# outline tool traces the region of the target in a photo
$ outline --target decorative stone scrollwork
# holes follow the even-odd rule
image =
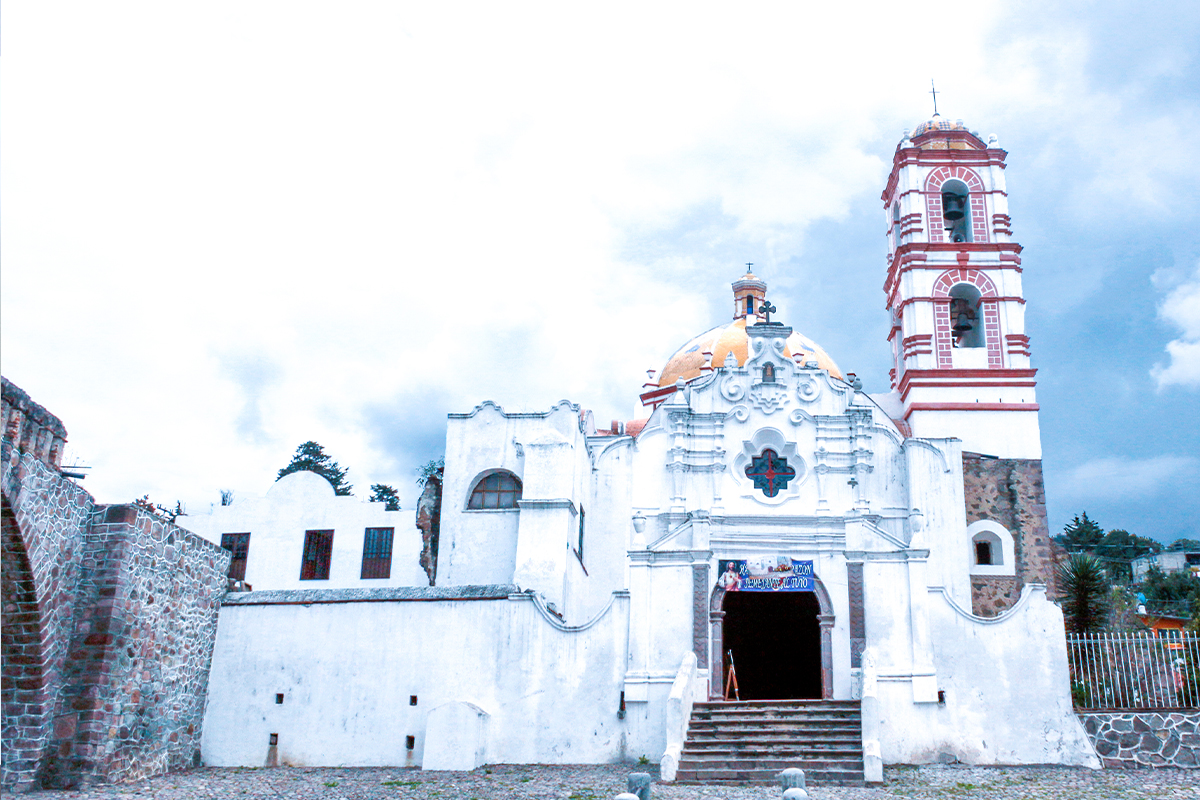
[[[746,393],[746,388],[740,376],[728,374],[721,379],[719,386],[720,394],[726,399],[732,402],[737,402],[743,399]]]
[[[784,385],[775,383],[756,383],[751,386],[749,394],[749,400],[751,404],[760,409],[766,414],[771,414],[787,405],[789,401],[789,393]]]
[[[806,420],[810,420],[811,422],[812,417],[801,409],[794,409],[788,416],[789,421],[794,425],[799,426]]]
[[[820,387],[817,381],[812,379],[801,379],[798,383],[797,388],[797,392],[800,399],[806,403],[810,403],[817,399],[820,393]]]
[[[749,417],[749,408],[743,404],[739,404],[730,409],[726,417],[732,417],[739,422],[745,422]]]

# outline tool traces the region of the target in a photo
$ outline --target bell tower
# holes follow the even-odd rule
[[[891,386],[905,422],[915,437],[956,437],[963,440],[963,450],[1009,459],[1041,459],[1041,451],[1034,374],[1030,364],[1029,338],[1025,335],[1020,245],[1012,240],[1004,170],[1006,154],[993,134],[986,142],[959,121],[949,121],[936,114],[913,132],[906,131],[894,154],[893,166],[882,196],[888,227],[887,277],[883,288],[892,321],[889,337],[893,354]]]

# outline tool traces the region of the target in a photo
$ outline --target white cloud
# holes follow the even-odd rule
[[[1068,471],[1064,477],[1055,482],[1054,494],[1059,502],[1094,499],[1110,499],[1117,494],[1134,499],[1152,496],[1168,490],[1182,479],[1195,475],[1200,462],[1196,457],[1164,455],[1151,458],[1108,457],[1087,462]]]
[[[729,315],[728,285],[740,261],[753,261],[773,287],[850,281],[804,262],[819,282],[773,267],[800,261],[812,225],[867,208],[878,214],[878,276],[842,293],[879,304],[883,273],[883,211],[877,207],[893,144],[928,112],[928,78],[936,74],[944,112],[989,132],[1045,123],[1076,95],[1085,96],[1056,127],[1075,131],[1098,108],[1101,126],[1118,126],[1119,106],[1094,96],[1084,71],[1086,44],[1075,31],[1046,31],[1037,48],[997,50],[995,40],[1010,23],[1007,4],[969,3],[949,15],[896,16],[894,4],[705,6],[359,2],[328,8],[291,3],[216,0],[203,4],[128,3],[25,4],[5,9],[2,123],[4,373],[61,417],[94,468],[87,484],[106,502],[150,493],[159,502],[215,496],[220,487],[261,493],[300,442],[313,437],[351,470],[356,487],[383,480],[412,488],[408,467],[437,453],[396,453],[405,435],[431,448],[441,432],[417,431],[400,398],[433,398],[460,412],[489,397],[515,408],[543,408],[564,396],[596,408],[600,421],[629,415],[643,377],[685,339]],[[1131,145],[1191,124],[1137,130]],[[630,238],[651,238],[644,260],[628,256]],[[1187,148],[1146,148],[1183,159]],[[389,406],[395,430],[379,436]],[[1138,195],[1162,196],[1154,184]]]
[[[1200,387],[1200,265],[1191,279],[1180,284],[1170,291],[1159,308],[1160,317],[1180,329],[1181,335],[1167,344],[1166,349],[1169,359],[1167,365],[1157,365],[1150,371],[1160,389],[1173,385]]]

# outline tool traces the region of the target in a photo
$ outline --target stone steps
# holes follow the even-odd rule
[[[777,701],[708,702],[695,704],[676,777],[679,783],[728,785],[747,784],[777,784],[781,770],[791,767],[803,769],[810,785],[864,786],[860,705],[854,701],[798,701]]]

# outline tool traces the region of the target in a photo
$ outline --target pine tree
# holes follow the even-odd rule
[[[1093,556],[1081,553],[1074,553],[1060,566],[1059,579],[1062,595],[1062,606],[1067,630],[1074,633],[1094,632],[1104,627],[1109,618],[1111,589],[1101,562]]]
[[[298,447],[289,464],[278,472],[277,480],[289,474],[300,471],[311,471],[323,477],[333,486],[336,495],[345,496],[350,495],[353,487],[345,479],[348,469],[342,468],[325,453],[321,445],[313,441],[307,441]]]
[[[400,511],[400,507],[397,490],[389,485],[379,484],[372,484],[371,491],[370,502],[384,502],[386,511]]]
[[[1064,526],[1063,534],[1054,538],[1070,552],[1080,552],[1094,549],[1104,537],[1104,530],[1087,516],[1086,510],[1081,515],[1076,515],[1071,523]]]

